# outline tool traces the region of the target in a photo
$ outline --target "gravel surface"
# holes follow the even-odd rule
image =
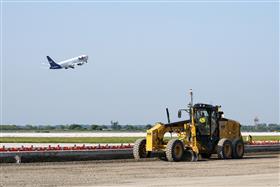
[[[71,162],[55,163],[24,163],[19,165],[13,164],[1,164],[1,175],[0,186],[142,186],[232,186],[280,186],[279,175],[279,154],[264,154],[262,155],[251,155],[239,160],[219,160],[214,158],[209,160],[204,160],[196,162],[168,162],[154,159],[150,159],[137,162],[133,160],[96,161]]]

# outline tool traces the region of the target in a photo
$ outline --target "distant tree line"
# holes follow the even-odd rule
[[[54,131],[144,131],[152,127],[153,126],[149,124],[147,125],[134,125],[130,124],[126,125],[120,125],[118,121],[111,121],[111,125],[102,125],[94,124],[90,125],[86,124],[79,124],[59,125],[29,125],[31,124],[23,125],[0,125],[0,130],[3,131],[30,131],[28,130],[41,132]]]
[[[111,120],[110,125],[102,125],[94,124],[90,125],[86,124],[79,124],[57,125],[32,125],[28,124],[23,126],[15,125],[0,125],[0,130],[3,131],[28,131],[28,130],[40,132],[57,131],[144,131],[151,128],[152,126],[151,124],[143,125],[134,125],[130,124],[126,125],[120,125],[118,121],[112,121]],[[245,132],[280,132],[280,124],[259,124],[254,126],[250,125],[241,125],[241,131]]]
[[[241,127],[241,131],[246,132],[280,132],[280,124],[269,124],[261,123],[263,124],[259,124],[252,126],[253,125],[248,126],[247,124],[247,126],[243,125]]]

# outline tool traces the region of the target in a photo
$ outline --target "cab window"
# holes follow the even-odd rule
[[[195,120],[197,128],[197,133],[200,135],[210,135],[210,119],[208,111],[204,109],[200,109],[196,111],[195,116]]]
[[[218,136],[218,135],[217,132],[218,134],[217,127],[218,127],[217,120],[217,113],[214,111],[212,111],[211,116],[211,135],[214,136]]]

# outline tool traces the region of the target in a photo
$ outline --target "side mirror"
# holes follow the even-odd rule
[[[178,113],[178,118],[181,118],[182,114],[181,110],[179,110]]]
[[[225,112],[219,111],[218,114],[218,118],[222,118],[224,113]]]

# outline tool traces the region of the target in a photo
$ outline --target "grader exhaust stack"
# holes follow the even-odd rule
[[[170,117],[169,110],[170,109],[166,108],[167,120],[169,124],[170,122]]]
[[[192,108],[193,104],[193,92],[191,88],[190,90],[190,94],[191,100],[190,105]]]

